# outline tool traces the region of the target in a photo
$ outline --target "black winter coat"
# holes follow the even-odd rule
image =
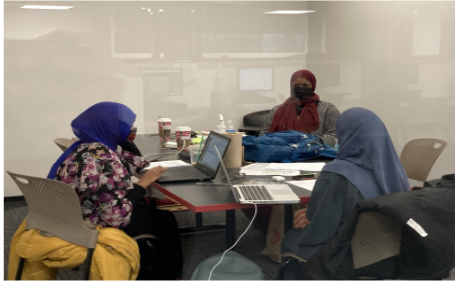
[[[454,175],[446,175],[439,181],[425,183],[426,188],[380,196],[359,202],[355,207],[345,223],[340,228],[338,234],[311,257],[302,267],[302,279],[354,279],[362,276],[397,279],[439,279],[448,277],[450,270],[455,266],[455,206]],[[351,241],[360,213],[367,211],[374,211],[379,213],[402,226],[401,246],[399,255],[359,269],[353,269],[353,259],[351,247]],[[407,223],[411,218],[422,227],[427,234],[424,238]]]

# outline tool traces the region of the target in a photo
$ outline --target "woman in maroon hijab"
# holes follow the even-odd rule
[[[281,105],[274,107],[271,111],[269,117],[260,134],[263,135],[267,133],[288,130],[295,130],[311,134],[319,138],[325,143],[331,146],[336,145],[335,124],[337,117],[340,113],[336,107],[332,103],[321,101],[318,95],[314,93],[316,82],[314,74],[307,70],[299,70],[292,74],[290,81],[290,90],[291,96]]]
[[[311,134],[319,138],[325,143],[331,146],[335,145],[337,141],[335,130],[335,126],[336,120],[340,113],[332,103],[321,101],[318,95],[314,93],[316,82],[314,74],[307,70],[299,70],[292,74],[290,81],[290,85],[291,95],[284,103],[273,108],[260,134],[261,135],[271,132],[290,130],[295,130]],[[254,226],[260,230],[266,236],[270,220],[271,207],[262,207],[258,209],[258,216],[254,222]],[[251,219],[254,213],[253,209],[242,209],[246,216]]]

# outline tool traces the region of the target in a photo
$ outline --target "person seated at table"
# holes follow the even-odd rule
[[[373,112],[363,108],[356,107],[345,111],[338,117],[336,124],[336,131],[340,146],[337,156],[333,161],[325,165],[314,186],[307,210],[306,215],[310,223],[306,227],[288,230],[282,242],[282,253],[292,251],[303,258],[308,259],[325,244],[331,240],[337,233],[341,225],[345,222],[355,205],[360,201],[381,195],[410,190],[406,174],[395,150],[391,139],[381,119]]]
[[[158,167],[146,171],[136,183],[132,183],[131,176],[140,171],[147,163],[134,143],[136,129],[133,125],[137,115],[125,105],[113,102],[101,102],[90,107],[74,119],[71,124],[74,134],[80,139],[69,147],[58,159],[51,168],[48,177],[68,184],[75,189],[80,200],[83,218],[89,225],[116,228],[125,231],[128,236],[133,237],[143,234],[152,234],[158,238],[154,241],[160,244],[156,249],[158,254],[163,254],[161,264],[157,269],[163,273],[164,280],[181,277],[182,263],[182,253],[181,242],[175,217],[171,212],[155,209],[146,204],[140,204],[147,192],[146,189],[159,178],[166,168]],[[122,148],[120,153],[116,152],[118,145]],[[141,270],[140,275],[144,275]]]
[[[314,74],[307,70],[298,70],[292,74],[290,81],[290,97],[282,104],[272,108],[268,118],[263,127],[260,136],[270,132],[290,130],[295,130],[311,134],[319,138],[325,143],[331,146],[336,145],[335,125],[336,119],[340,112],[332,103],[321,101],[319,96],[314,93],[316,85],[316,80]]]
[[[268,118],[263,127],[260,136],[271,132],[290,130],[295,130],[311,134],[321,139],[321,141],[331,146],[335,146],[337,142],[335,131],[335,123],[340,112],[332,103],[321,101],[318,95],[314,93],[316,85],[316,80],[314,74],[307,70],[298,70],[292,74],[290,81],[290,92],[291,96],[281,105],[272,108]],[[254,222],[254,226],[258,229],[265,235],[267,235],[272,207],[262,207],[258,209],[258,216]],[[251,220],[254,214],[254,209],[242,209],[243,213]]]

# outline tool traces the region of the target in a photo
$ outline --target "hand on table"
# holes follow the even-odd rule
[[[149,186],[157,180],[167,168],[168,167],[163,167],[159,166],[148,170],[145,172],[143,174],[137,183],[139,185],[146,189]]]

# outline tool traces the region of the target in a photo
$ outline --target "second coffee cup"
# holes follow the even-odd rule
[[[180,126],[182,127],[177,127],[175,130],[175,134],[177,142],[177,146],[178,150],[179,150],[183,148],[183,150],[187,150],[191,143],[191,128],[186,126]]]

